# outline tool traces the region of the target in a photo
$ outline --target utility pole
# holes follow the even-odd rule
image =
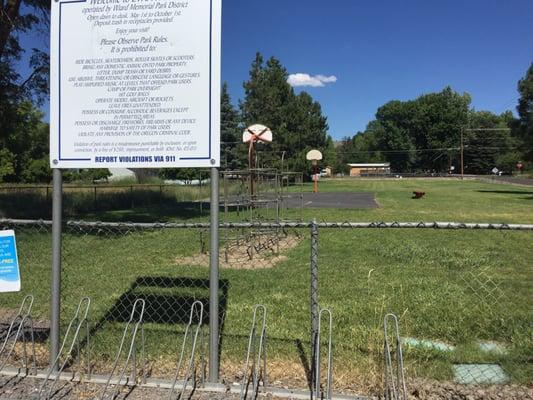
[[[461,179],[465,178],[464,177],[464,133],[465,131],[472,132],[486,132],[501,131],[505,131],[509,132],[511,128],[462,128],[461,131],[461,144],[460,148],[461,156]]]
[[[460,149],[461,167],[461,180],[465,179],[464,178],[464,130],[462,127],[461,132],[461,140]]]

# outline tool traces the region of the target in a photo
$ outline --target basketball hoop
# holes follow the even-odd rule
[[[255,142],[259,142],[268,143],[272,142],[273,137],[272,132],[268,127],[259,124],[255,124],[245,129],[243,133],[243,143]]]
[[[307,160],[312,162],[314,173],[314,193],[318,193],[318,161],[322,160],[323,157],[321,152],[319,150],[313,149],[306,154],[306,158]]]
[[[243,133],[243,143],[249,143],[249,159],[250,181],[250,194],[252,199],[254,196],[254,179],[253,168],[255,157],[255,143],[268,143],[272,142],[273,135],[271,130],[267,127],[263,125],[259,124],[255,124],[245,129]]]

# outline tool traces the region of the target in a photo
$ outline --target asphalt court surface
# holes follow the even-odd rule
[[[318,193],[289,193],[283,195],[283,201],[280,207],[291,208],[318,208],[341,209],[366,209],[379,208],[373,193],[365,192],[328,192],[322,193]],[[267,207],[275,204],[275,195],[271,194],[265,194],[259,196],[257,203]],[[242,205],[237,198],[230,198],[228,201],[228,206],[233,206]],[[222,199],[221,205],[223,208],[224,202]]]
[[[366,209],[377,208],[378,206],[373,193],[363,192],[332,192],[322,193],[303,193],[303,202],[302,201],[299,196],[284,198],[283,201],[285,207],[292,208],[298,208],[303,203],[303,208],[323,208],[346,209]]]

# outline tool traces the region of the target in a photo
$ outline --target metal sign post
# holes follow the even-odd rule
[[[218,382],[219,378],[219,282],[219,173],[217,168],[211,168],[211,185],[210,208],[210,268],[209,277],[210,293],[209,316],[209,382],[214,383]]]
[[[53,188],[52,223],[52,270],[51,293],[51,307],[50,330],[50,365],[54,368],[55,361],[58,355],[60,344],[60,308],[61,272],[62,214],[62,170],[58,169],[53,169]]]

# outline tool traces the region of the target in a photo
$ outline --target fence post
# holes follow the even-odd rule
[[[209,382],[213,383],[217,383],[219,379],[219,282],[219,173],[218,168],[214,167],[211,170],[211,183],[210,187],[211,191],[210,200],[210,267],[209,280],[210,292],[209,315]]]
[[[315,218],[311,225],[311,248],[310,271],[311,278],[310,293],[311,328],[311,374],[310,381],[311,387],[314,387],[315,371],[317,367],[315,364],[315,360],[316,340],[318,332],[318,317],[319,319],[318,293],[318,226]]]
[[[62,228],[62,171],[58,168],[53,169],[52,218],[52,266],[51,289],[51,305],[50,328],[50,364],[52,368],[59,350],[60,313],[60,308],[61,272],[61,250]]]

